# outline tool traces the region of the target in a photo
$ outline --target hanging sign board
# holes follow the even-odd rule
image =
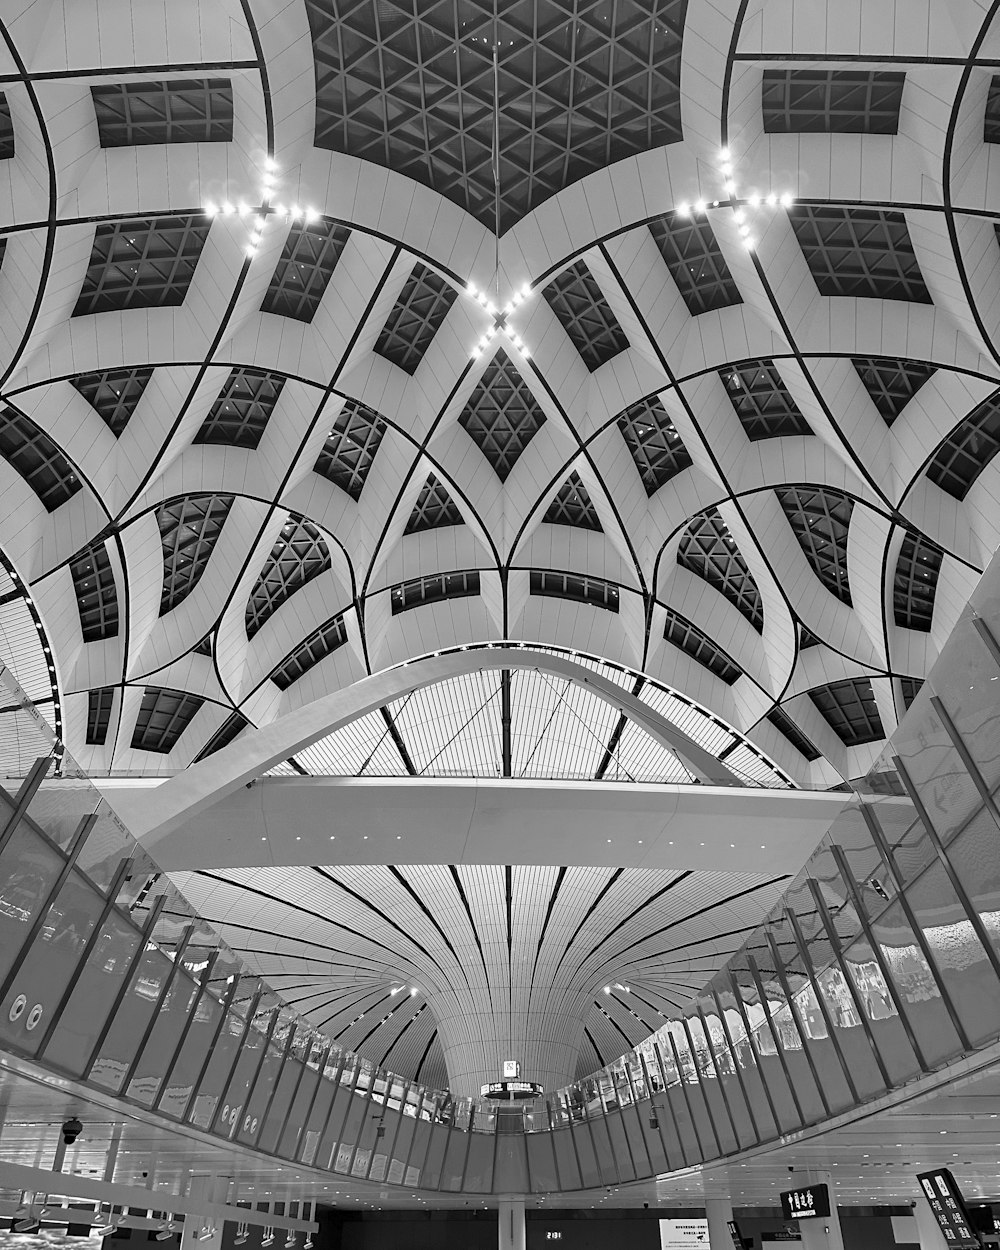
[[[932,1171],[918,1174],[917,1178],[944,1237],[949,1246],[974,1250],[981,1245],[978,1236],[973,1232],[965,1202],[950,1170],[946,1168],[939,1168]]]
[[[826,1184],[819,1184],[780,1193],[782,1211],[784,1219],[800,1219],[829,1216],[830,1212],[829,1190]]]

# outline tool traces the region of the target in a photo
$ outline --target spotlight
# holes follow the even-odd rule
[[[766,203],[768,207],[775,207],[777,204],[777,197],[773,192],[767,196]]]
[[[531,288],[529,284],[525,283],[520,290],[521,299],[525,299],[529,297],[531,293]]]
[[[743,241],[745,246],[747,250],[752,250],[755,245],[755,240],[751,237],[746,237]]]
[[[245,216],[249,210],[249,209],[245,202],[240,201],[237,206],[237,212],[240,217]]]
[[[210,217],[216,215],[219,211],[217,206],[213,203],[207,203],[204,207],[204,214]]]
[[[319,215],[318,211],[310,207],[305,210],[305,219],[307,224],[315,223],[319,219]]]
[[[75,1115],[62,1124],[62,1130],[63,1142],[67,1145],[72,1145],[78,1138],[84,1127],[81,1121]]]
[[[286,215],[287,211],[284,205],[279,203],[274,206],[274,210],[277,215],[282,217]]]
[[[725,182],[725,189],[728,195],[733,196],[736,192],[736,183],[730,179]]]
[[[699,199],[694,205],[694,211],[698,213],[705,213],[707,206],[705,200]]]
[[[787,192],[782,194],[779,201],[782,207],[787,209],[792,206],[794,202],[794,197],[789,193]]]
[[[273,158],[267,157],[264,162],[264,168],[269,171],[276,171],[276,163]]]
[[[213,1237],[215,1234],[214,1228],[206,1226],[201,1229],[196,1235],[196,1239],[200,1241],[205,1241]]]
[[[730,150],[726,146],[719,151],[719,160],[722,162],[729,162],[731,158]]]
[[[754,193],[749,197],[748,202],[749,207],[756,210],[760,206],[761,198],[758,194]]]
[[[164,1228],[156,1232],[155,1236],[155,1240],[162,1241],[169,1239],[174,1235],[173,1230],[169,1228]]]
[[[292,204],[290,211],[290,216],[292,221],[297,221],[302,215],[302,211],[297,204]]]
[[[680,203],[677,207],[677,212],[680,217],[686,218],[690,216],[690,206],[686,201]]]

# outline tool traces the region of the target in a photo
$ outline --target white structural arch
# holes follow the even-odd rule
[[[464,673],[502,668],[542,670],[584,685],[680,757],[700,780],[716,786],[736,786],[740,783],[731,770],[655,710],[596,672],[569,658],[527,648],[470,648],[422,658],[374,675],[296,709],[185,770],[154,791],[122,791],[119,800],[121,813],[134,833],[152,852],[165,834],[322,737],[409,692]]]

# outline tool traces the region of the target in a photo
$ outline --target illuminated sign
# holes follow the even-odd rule
[[[929,1172],[918,1174],[917,1178],[944,1237],[949,1246],[971,1250],[980,1245],[978,1236],[973,1232],[964,1200],[951,1172],[945,1167]]]
[[[517,1080],[520,1076],[520,1066],[517,1060],[505,1060],[502,1065],[502,1076],[504,1080]]]
[[[734,1250],[745,1250],[745,1245],[741,1235],[737,1224],[735,1220],[729,1220],[727,1224],[733,1244]]]
[[[780,1197],[783,1216],[786,1219],[801,1219],[830,1215],[829,1189],[824,1183],[781,1193]]]
[[[700,1246],[704,1250],[708,1250],[709,1244],[708,1224],[706,1219],[677,1219],[661,1218],[659,1222],[661,1250],[697,1250]]]
[[[544,1238],[548,1241],[558,1241],[562,1240],[563,1234],[561,1230],[547,1230]]]
[[[544,1088],[536,1082],[517,1080],[502,1080],[489,1083],[481,1086],[481,1096],[496,1099],[508,1100],[531,1099],[541,1096]]]

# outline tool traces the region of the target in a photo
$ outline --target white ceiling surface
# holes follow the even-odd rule
[[[164,870],[333,863],[586,865],[713,870],[723,863],[730,872],[796,873],[853,797],[849,793],[784,790],[736,790],[706,786],[654,786],[626,783],[458,779],[265,777],[232,793],[147,845]],[[151,779],[96,779],[95,786],[117,811],[131,810],[138,791],[155,808],[162,783]]]
[[[69,454],[87,485],[51,516],[14,470],[0,462],[5,550],[33,588],[57,659],[69,750],[90,772],[183,768],[237,705],[257,725],[392,663],[441,647],[505,637],[578,648],[656,675],[748,734],[801,784],[823,786],[864,773],[882,743],[846,748],[808,700],[807,690],[840,678],[869,674],[887,733],[901,712],[890,674],[925,675],[999,537],[1000,460],[991,463],[962,503],[940,491],[921,471],[941,440],[1000,380],[989,332],[993,270],[977,257],[992,239],[990,152],[974,134],[992,69],[974,67],[972,91],[958,66],[921,65],[928,55],[967,56],[981,32],[982,7],[971,0],[924,4],[902,31],[891,0],[850,7],[820,3],[809,22],[790,21],[784,0],[727,8],[689,0],[681,73],[683,141],[594,173],[548,200],[503,235],[500,291],[536,282],[583,255],[629,336],[630,348],[589,374],[545,300],[534,296],[512,317],[532,356],[516,365],[546,414],[546,426],[502,485],[457,420],[491,353],[463,372],[488,320],[464,284],[490,285],[495,240],[462,210],[400,176],[312,146],[312,57],[304,7],[277,0],[155,0],[142,24],[90,21],[90,8],[39,1],[4,6],[12,43],[28,68],[77,76],[9,90],[19,136],[2,217],[23,230],[8,239],[3,358],[4,388]],[[184,305],[71,318],[99,216],[183,210],[255,193],[267,140],[261,75],[240,70],[235,142],[102,151],[86,86],[95,71],[127,67],[255,58],[249,13],[266,62],[280,196],[344,220],[353,235],[312,327],[257,311],[288,226],[275,221],[244,276],[246,223],[217,217]],[[727,121],[740,185],[903,208],[932,305],[821,297],[807,272],[783,209],[755,214],[756,252],[744,252],[729,209],[711,210],[712,224],[744,302],[724,310],[691,317],[643,223],[682,202],[721,195],[722,86],[729,47],[753,58],[736,66]],[[908,79],[897,136],[836,135],[814,135],[764,135],[759,116],[761,63],[790,52],[817,59],[862,50],[869,61],[902,54]],[[174,611],[158,617],[161,547],[151,510],[164,500],[207,489],[235,493],[234,518],[195,591]],[[802,478],[855,496],[848,553],[854,607],[836,600],[808,568],[771,491]],[[391,423],[359,503],[312,471],[322,433],[309,420],[334,377],[339,391],[373,406]],[[372,351],[376,334],[415,257],[447,274],[461,293],[413,378]],[[193,445],[193,436],[234,362],[291,372],[273,430],[255,452]],[[766,601],[762,638],[714,588],[675,565],[676,541],[692,513],[717,504]],[[290,509],[309,516],[328,540],[334,564],[284,605],[251,642],[242,625],[248,594]],[[749,443],[716,370],[749,354],[772,356],[816,433]],[[83,644],[67,560],[112,517],[123,534],[115,568],[126,625],[112,641]],[[660,394],[694,464],[648,498],[614,421],[627,404]],[[893,514],[925,533],[946,553],[929,635],[896,627],[891,607],[894,558],[902,534]],[[75,372],[154,363],[158,377],[118,441],[63,379]],[[939,370],[888,429],[846,360],[856,351],[926,360]],[[143,688],[150,681],[208,699],[168,758],[129,746]],[[395,580],[471,565],[482,570],[484,595],[391,615],[388,589]],[[266,675],[310,630],[343,607],[349,644],[282,695]],[[527,595],[527,564],[609,578],[621,586],[621,612]],[[746,673],[731,687],[662,638],[667,603],[723,644]],[[465,525],[404,536],[409,509],[432,468],[459,506]],[[541,520],[551,498],[574,469],[594,501],[604,533],[582,533]],[[87,690],[124,682],[105,746],[86,746]],[[823,754],[811,765],[762,718],[779,699]],[[53,263],[42,264],[48,227],[47,158],[54,172],[53,203]],[[953,108],[964,118],[961,161],[945,141]],[[796,617],[822,642],[802,653],[796,645]],[[192,649],[220,619],[213,658]],[[950,234],[941,210],[944,185],[961,227]],[[958,280],[974,255],[978,284]],[[517,568],[504,591],[497,560]],[[639,589],[656,594],[650,615]]]
[[[457,1095],[478,1095],[481,1083],[497,1078],[503,1059],[517,1058],[524,1076],[554,1090],[596,1069],[648,1035],[694,996],[777,902],[789,879],[782,873],[653,871],[607,867],[445,866],[340,866],[231,869],[170,874],[184,896],[251,968],[322,1031],[377,1064]]]

